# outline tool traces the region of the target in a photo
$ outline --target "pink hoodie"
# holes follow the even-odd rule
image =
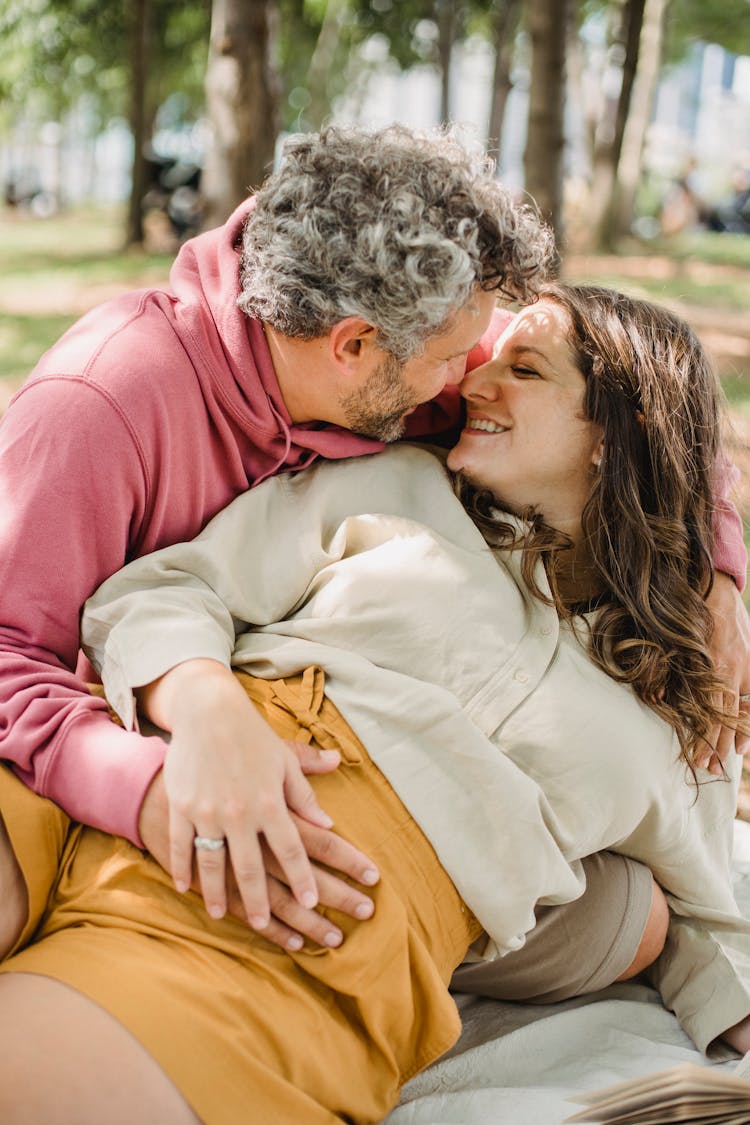
[[[382,445],[331,425],[294,426],[282,401],[261,325],[238,311],[238,239],[251,203],[245,202],[223,227],[190,241],[181,250],[172,269],[169,290],[141,290],[102,305],[77,322],[44,357],[12,403],[0,427],[0,485],[3,509],[0,531],[0,752],[29,786],[58,803],[74,818],[140,843],[137,824],[143,798],[166,753],[163,740],[124,731],[110,722],[105,704],[87,693],[76,673],[80,611],[85,600],[104,579],[134,557],[192,537],[236,495],[273,474],[306,467],[318,457],[341,458],[379,451]],[[744,580],[744,552],[737,513],[728,506],[720,521],[717,564]],[[456,389],[411,416],[409,434],[438,434],[457,420]],[[484,361],[508,316],[500,313],[488,334],[469,357],[470,368]]]

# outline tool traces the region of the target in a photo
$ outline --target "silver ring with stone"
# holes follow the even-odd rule
[[[750,702],[750,693],[745,693],[747,694],[740,694],[739,699],[740,702]]]
[[[196,835],[193,842],[195,850],[218,851],[225,847],[226,841],[224,837],[218,838],[213,838]]]

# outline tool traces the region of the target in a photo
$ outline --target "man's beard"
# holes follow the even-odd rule
[[[356,433],[388,443],[396,441],[403,435],[405,428],[404,415],[416,405],[402,381],[403,366],[392,355],[388,355],[362,386],[348,395],[342,396],[341,405],[345,413],[347,427]]]

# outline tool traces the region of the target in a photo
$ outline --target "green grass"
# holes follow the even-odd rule
[[[750,307],[750,268],[745,279],[731,278],[719,280],[709,278],[705,280],[692,276],[685,276],[679,272],[671,278],[651,277],[646,274],[635,278],[629,275],[624,276],[615,270],[605,270],[597,277],[601,283],[614,288],[624,288],[633,295],[660,302],[699,306],[718,311],[724,310],[735,313],[743,312]]]
[[[119,208],[91,208],[46,219],[36,219],[9,209],[0,212],[0,403],[22,382],[44,351],[88,308],[120,290],[164,283],[173,255],[123,250],[124,216]]]
[[[733,266],[739,269],[750,269],[750,236],[745,235],[704,231],[684,232],[671,240],[659,239],[654,245],[658,252],[668,254],[678,260],[699,260],[709,264]]]
[[[0,319],[0,380],[16,383],[34,366],[39,358],[59,337],[73,321],[74,317],[65,315],[13,314],[3,313]]]

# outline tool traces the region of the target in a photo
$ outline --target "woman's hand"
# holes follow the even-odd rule
[[[379,880],[379,873],[369,858],[331,830],[320,828],[295,818],[302,839],[313,864],[321,906],[330,907],[359,921],[372,917],[374,910],[372,899],[331,872],[337,871],[366,886],[372,886]],[[262,848],[266,865],[266,882],[272,918],[262,934],[266,939],[283,948],[294,950],[301,948],[305,938],[321,946],[335,947],[343,941],[342,931],[319,911],[301,907],[285,883],[278,877],[282,874],[280,866],[264,844]],[[146,849],[163,868],[171,873],[168,824],[168,805],[162,771],[154,779],[142,807],[139,828]],[[227,900],[229,912],[247,923],[247,917],[230,865],[227,875]],[[309,755],[314,754],[310,747],[296,744]],[[196,877],[191,885],[195,891],[201,890]]]
[[[750,1049],[750,1018],[749,1016],[723,1033],[721,1038],[741,1054],[745,1055]]]
[[[273,732],[247,698],[231,671],[214,660],[190,660],[178,666],[139,694],[150,718],[173,733],[163,772],[169,811],[169,866],[179,891],[191,886],[195,856],[201,889],[210,915],[217,918],[225,914],[227,902],[227,851],[245,914],[252,928],[265,931],[271,919],[262,842],[274,857],[298,904],[309,910],[318,903],[318,888],[298,826],[302,823],[329,829],[332,822],[319,806],[293,749]],[[336,768],[338,754],[317,753],[306,746],[301,752],[316,760],[321,771]],[[196,850],[195,836],[226,840],[226,846],[216,851]]]
[[[710,643],[711,654],[717,671],[727,682],[727,690],[723,702],[726,709],[737,714],[741,709],[747,717],[750,712],[750,700],[741,700],[742,696],[750,693],[750,620],[741,596],[732,578],[721,572],[717,572],[712,590],[706,601],[712,613],[714,625]],[[730,726],[715,729],[712,739],[715,751],[698,757],[696,763],[719,775],[723,773],[721,763],[726,761],[733,748],[740,755],[747,750],[750,739],[742,734],[736,734]]]

